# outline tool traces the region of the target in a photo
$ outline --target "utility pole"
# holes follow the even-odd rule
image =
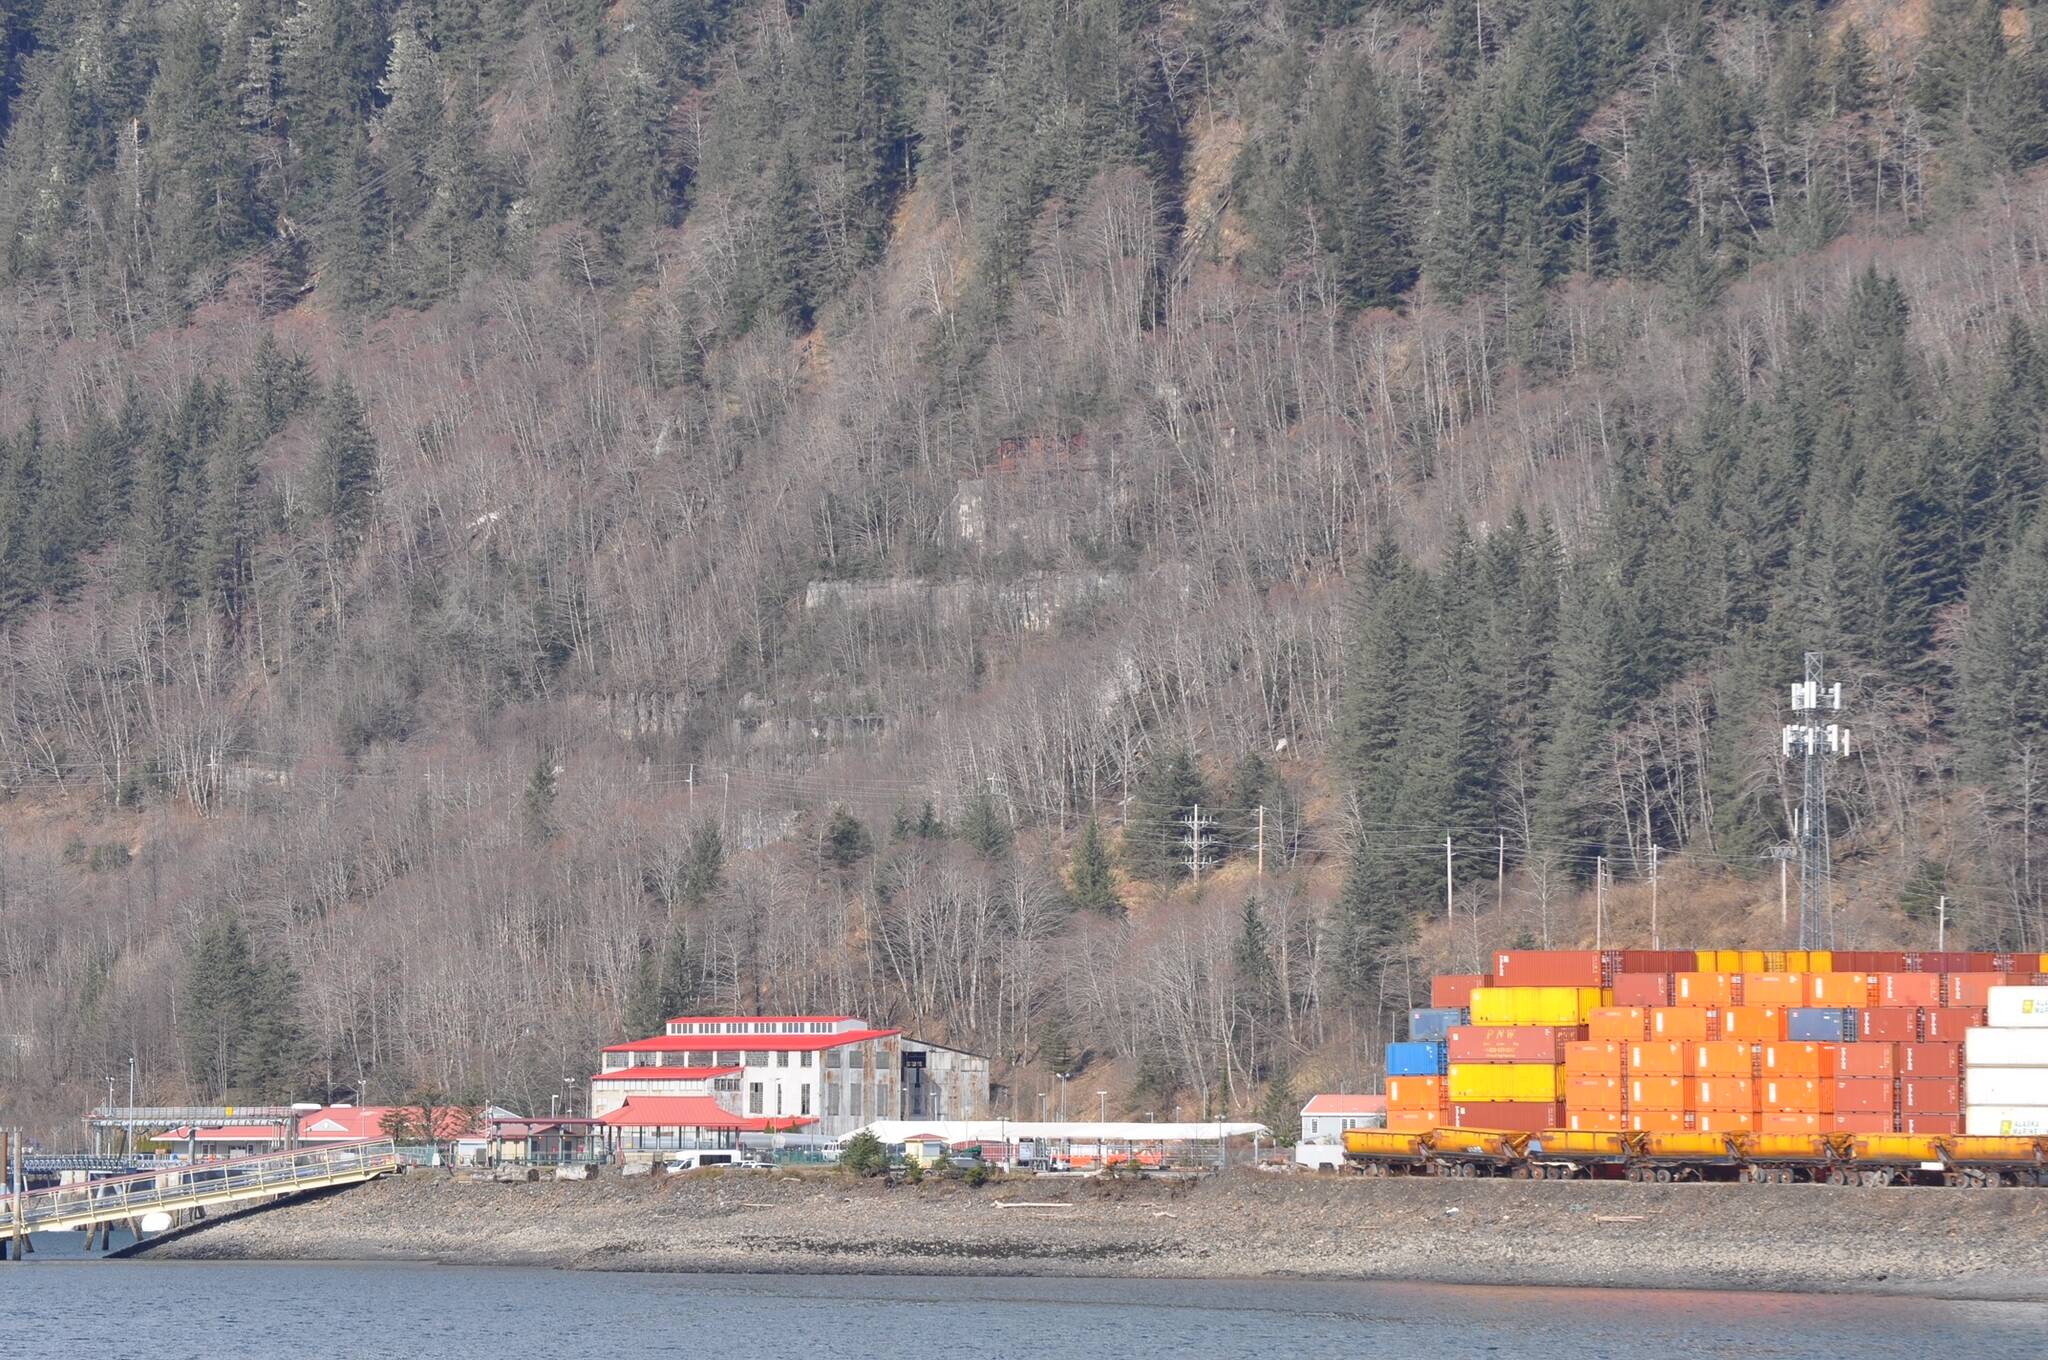
[[[1447,832],[1445,843],[1446,903],[1447,924],[1454,925],[1454,897],[1452,864],[1453,860],[1452,836]]]
[[[1257,809],[1257,876],[1263,879],[1264,871],[1265,845],[1265,809],[1262,803]]]
[[[1497,912],[1504,917],[1505,897],[1505,832],[1497,832]]]
[[[1604,941],[1604,892],[1606,875],[1604,856],[1596,856],[1596,937],[1595,946],[1596,950],[1602,948]]]
[[[1946,906],[1947,896],[1943,895],[1938,898],[1938,940],[1937,947],[1938,951],[1945,951]]]
[[[1189,817],[1181,819],[1180,823],[1186,830],[1184,841],[1188,851],[1188,858],[1182,863],[1190,872],[1193,883],[1198,887],[1202,870],[1213,863],[1205,858],[1204,829],[1215,822],[1203,818],[1200,805],[1195,804]]]
[[[1831,851],[1826,804],[1826,768],[1828,760],[1851,753],[1850,729],[1822,718],[1841,710],[1841,683],[1825,686],[1822,676],[1822,653],[1813,650],[1804,656],[1804,680],[1791,685],[1791,707],[1796,721],[1782,727],[1782,755],[1801,759],[1802,789],[1798,831],[1801,878],[1798,948],[1811,950],[1833,948],[1834,939],[1831,897]]]

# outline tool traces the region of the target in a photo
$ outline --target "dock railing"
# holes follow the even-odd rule
[[[136,1218],[157,1211],[173,1211],[366,1180],[400,1169],[399,1155],[391,1139],[385,1138],[200,1163],[25,1192],[0,1198],[0,1232],[23,1233],[83,1228],[96,1223]]]

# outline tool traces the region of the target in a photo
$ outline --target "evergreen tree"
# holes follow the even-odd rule
[[[218,916],[192,945],[186,956],[178,1016],[189,1071],[196,1086],[214,1098],[237,1095],[272,1100],[291,1096],[305,1053],[296,1013],[297,978],[284,959],[259,955],[235,913]]]
[[[1383,96],[1370,64],[1362,60],[1343,62],[1331,86],[1321,95],[1304,131],[1306,172],[1303,185],[1317,242],[1342,300],[1355,306],[1388,306],[1414,280],[1414,264],[1397,206],[1403,194],[1391,174],[1391,139]]]
[[[1619,263],[1624,272],[1637,277],[1654,277],[1685,236],[1690,214],[1688,169],[1681,140],[1683,112],[1681,95],[1675,83],[1666,82],[1646,106],[1629,142],[1627,174],[1617,192],[1614,215]]]
[[[1258,1121],[1264,1124],[1281,1146],[1293,1146],[1301,1137],[1301,1102],[1290,1072],[1282,1068],[1272,1076],[1259,1110]]]
[[[824,861],[837,869],[846,870],[872,852],[871,837],[865,826],[843,805],[835,805],[824,829],[820,851]]]
[[[1241,910],[1239,932],[1232,954],[1233,1003],[1235,1026],[1250,1056],[1255,1078],[1284,1067],[1286,1048],[1286,984],[1276,964],[1269,925],[1257,899],[1248,899]]]
[[[721,831],[717,823],[706,820],[698,823],[691,832],[679,888],[679,900],[691,906],[703,906],[723,888],[725,880],[725,847]]]
[[[255,431],[249,427],[252,421],[241,421],[216,444],[207,470],[205,501],[201,510],[194,580],[198,596],[214,602],[230,618],[239,617],[248,580],[255,532],[252,504],[257,478]]]
[[[1823,69],[1823,81],[1829,93],[1831,107],[1836,114],[1857,114],[1867,110],[1875,97],[1875,63],[1860,28],[1852,21],[1844,25],[1836,45]]]
[[[1006,857],[1010,851],[1012,836],[1011,829],[993,797],[986,791],[978,791],[967,800],[961,814],[958,830],[960,840],[985,860],[995,861]]]
[[[1115,881],[1111,860],[1096,819],[1092,817],[1083,825],[1069,873],[1069,893],[1076,906],[1106,915],[1121,915],[1124,909]]]
[[[1201,804],[1213,805],[1191,751],[1184,747],[1154,758],[1138,786],[1130,819],[1124,831],[1122,851],[1126,869],[1134,877],[1155,882],[1175,882],[1189,874],[1190,834],[1187,824]],[[1212,814],[1203,812],[1204,821]]]
[[[378,451],[364,407],[347,378],[338,376],[332,383],[320,410],[320,438],[314,469],[314,503],[319,512],[330,517],[338,530],[348,536],[360,535],[369,517],[378,475]]]

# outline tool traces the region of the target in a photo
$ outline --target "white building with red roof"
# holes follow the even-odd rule
[[[858,1017],[840,1015],[720,1016],[681,1016],[667,1021],[662,1034],[606,1047],[591,1085],[589,1112],[615,1128],[718,1129],[732,1132],[800,1131],[837,1137],[879,1118],[975,1118],[985,1115],[989,1102],[989,1062],[982,1055],[909,1037],[898,1029],[873,1027]],[[692,1114],[717,1123],[622,1124],[621,1120],[679,1119]]]

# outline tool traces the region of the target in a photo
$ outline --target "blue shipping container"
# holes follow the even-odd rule
[[[1859,1029],[1857,1011],[1845,1008],[1790,1008],[1787,1012],[1787,1027],[1788,1039],[1795,1042],[1848,1042],[1857,1040]]]
[[[1388,1076],[1426,1076],[1441,1075],[1446,1072],[1447,1049],[1445,1044],[1436,1042],[1399,1042],[1388,1044],[1386,1052],[1386,1071]]]
[[[1449,1028],[1465,1024],[1465,1011],[1461,1008],[1421,1008],[1410,1011],[1410,1040],[1417,1041],[1442,1042],[1447,1041]]]

